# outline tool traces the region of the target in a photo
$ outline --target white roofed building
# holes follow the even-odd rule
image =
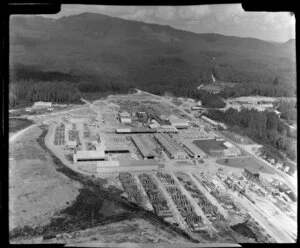
[[[51,107],[52,106],[52,102],[48,102],[38,101],[39,102],[35,102],[33,106],[33,108],[44,108]]]
[[[73,159],[74,163],[80,162],[95,161],[101,161],[105,160],[105,154],[104,150],[89,150],[91,151],[84,150],[80,150],[73,154]]]
[[[172,126],[173,126],[178,129],[190,128],[189,127],[189,123],[188,121],[177,118],[170,118],[169,120]]]
[[[74,140],[75,141],[68,141],[67,143],[67,147],[70,149],[75,148],[77,144],[78,143]]]

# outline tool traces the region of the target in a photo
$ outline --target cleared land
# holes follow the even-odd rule
[[[194,143],[194,144],[206,153],[211,155],[210,150],[224,150],[225,148],[226,147],[222,144],[224,143],[223,141],[209,140],[196,140],[192,142]]]
[[[54,163],[52,159],[40,146],[37,141],[42,132],[41,128],[34,127],[20,137],[15,142],[10,143],[9,152],[9,157],[15,160],[10,160],[9,167],[9,230],[18,227],[23,227],[26,225],[33,227],[44,225],[50,222],[51,217],[55,212],[64,208],[71,204],[76,198],[81,187],[79,182],[71,180],[62,174],[56,171]]]
[[[230,131],[226,130],[227,131],[220,131],[221,134],[238,144],[245,145],[250,145],[255,143],[252,141],[247,137],[243,137]]]
[[[27,119],[17,118],[10,118],[9,121],[9,133],[13,133],[23,129],[33,124],[33,122]]]
[[[14,243],[41,243],[42,241],[45,243],[78,243],[89,242],[97,244],[98,243],[123,243],[127,242],[134,243],[168,243],[172,244],[176,243],[179,244],[190,243],[187,239],[173,234],[156,226],[155,224],[150,221],[138,218],[131,220],[126,220],[118,222],[87,229],[74,232],[66,233],[59,235],[55,238],[43,241],[41,237],[29,240],[23,241],[17,241]]]
[[[274,174],[273,170],[270,169],[261,165],[251,158],[245,157],[247,158],[244,158],[220,159],[216,161],[219,164],[226,166],[238,168],[243,168],[257,170],[257,172],[260,172],[270,174]]]

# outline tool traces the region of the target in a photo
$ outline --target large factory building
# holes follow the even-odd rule
[[[146,171],[150,171],[157,170],[158,168],[158,164],[156,160],[124,160],[120,161],[114,160],[110,160],[108,161],[103,161],[93,162],[87,163],[83,165],[79,165],[78,168],[79,169],[83,171],[88,172],[92,174],[99,174],[114,173],[129,172],[142,171],[140,172]]]
[[[183,151],[182,151],[180,147],[168,134],[162,133],[158,133],[154,135],[155,138],[162,147],[169,157],[175,159],[183,159],[187,157],[187,154]]]
[[[97,161],[104,161],[105,159],[105,154],[104,150],[89,150],[91,151],[84,150],[80,150],[73,154],[73,159],[74,163],[80,162]]]
[[[135,135],[131,137],[133,142],[137,147],[144,159],[153,159],[156,157],[156,153],[155,152],[156,147],[155,145],[147,135]]]
[[[207,155],[205,152],[204,152],[199,148],[195,145],[191,143],[187,142],[186,141],[183,145],[188,154],[193,158],[198,158],[202,159],[208,156]]]

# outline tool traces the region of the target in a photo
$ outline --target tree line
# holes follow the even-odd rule
[[[210,110],[208,114],[209,117],[218,121],[223,122],[229,126],[233,131],[238,132],[242,134],[247,136],[253,140],[263,145],[271,146],[281,152],[287,155],[287,157],[294,161],[296,160],[296,139],[291,136],[289,126],[284,123],[278,116],[276,113],[272,112],[264,111],[260,111],[244,109],[240,111],[231,108],[225,111],[214,110]]]
[[[227,87],[219,93],[219,96],[226,98],[232,97],[233,98],[237,97],[246,96],[256,95],[270,97],[294,97],[296,94],[296,90],[291,87],[287,87],[286,85],[269,84],[255,83],[250,83],[246,84],[242,83],[238,83],[232,87]]]
[[[282,100],[280,101],[279,101],[277,110],[281,113],[281,118],[287,120],[288,122],[292,121],[296,121],[297,119],[297,105],[296,101],[288,101]]]
[[[24,105],[38,101],[52,102],[63,103],[80,103],[81,94],[77,88],[71,83],[62,81],[62,82],[53,81],[51,82],[38,82],[31,80],[21,80],[19,81],[10,82],[9,89],[9,103],[10,107],[15,107],[20,105]]]

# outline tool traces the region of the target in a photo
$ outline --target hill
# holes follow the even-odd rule
[[[278,78],[277,92],[285,91],[284,95],[294,95],[296,87],[295,50],[295,41],[291,40],[285,43],[274,43],[252,38],[243,38],[213,34],[199,34],[175,29],[169,26],[125,20],[100,14],[88,13],[84,13],[76,15],[64,17],[57,19],[49,19],[41,17],[12,17],[10,23],[10,58],[11,80],[29,79],[47,81],[55,75],[59,75],[59,79],[77,83],[84,82],[95,88],[100,87],[94,85],[109,85],[105,88],[111,89],[111,83],[137,87],[158,93],[163,93],[167,90],[178,91],[185,87],[195,90],[200,83],[208,84],[212,82],[212,73],[218,81],[237,83],[239,88],[243,85],[263,85],[271,87],[274,80]],[[88,91],[90,87],[85,86],[81,87]]]

